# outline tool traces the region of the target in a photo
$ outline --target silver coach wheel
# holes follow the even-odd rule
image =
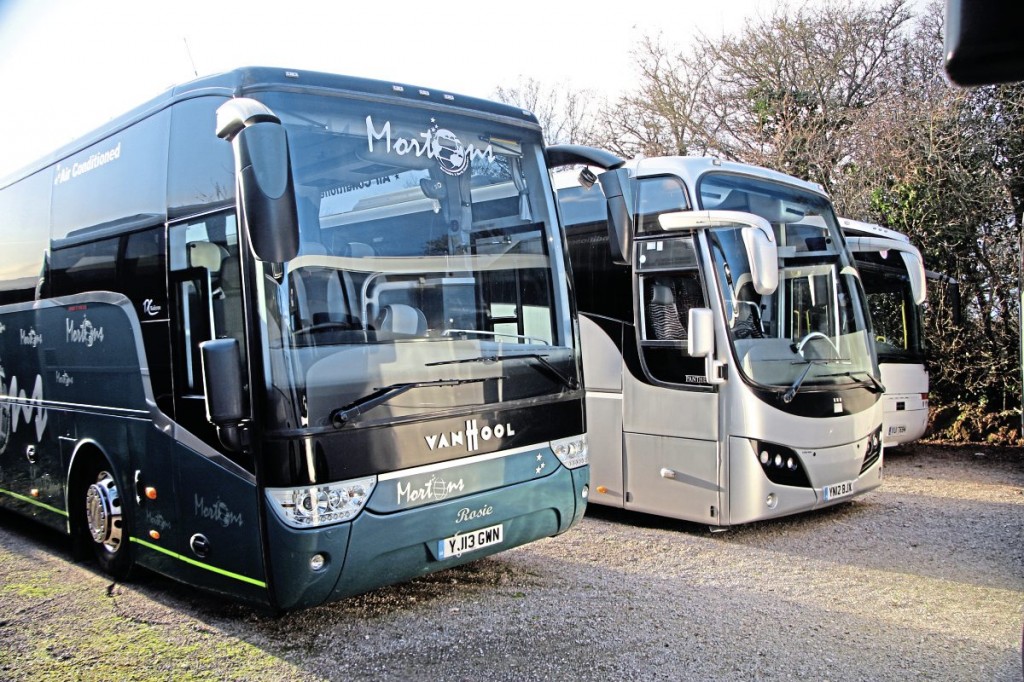
[[[122,512],[121,499],[115,481],[109,472],[101,471],[97,476],[96,482],[89,487],[85,497],[87,522],[90,534],[95,542],[104,546],[111,554],[116,553],[121,544],[122,538]]]

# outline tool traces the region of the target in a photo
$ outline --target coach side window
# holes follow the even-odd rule
[[[641,178],[639,182],[638,190],[636,230],[638,234],[656,233],[662,231],[658,218],[662,214],[689,210],[687,195],[681,179],[671,176]]]
[[[119,287],[117,273],[117,261],[119,245],[119,237],[105,239],[52,250],[50,260],[51,296],[62,296],[94,291],[117,291]]]
[[[646,236],[637,240],[634,247],[635,266],[639,275],[637,308],[639,315],[637,323],[642,363],[649,377],[655,382],[678,385],[706,386],[703,358],[690,356],[687,349],[689,310],[708,306],[700,273],[694,236],[686,234],[661,233],[665,236]],[[652,210],[659,210],[669,204],[647,205]],[[657,221],[647,221],[651,225]]]

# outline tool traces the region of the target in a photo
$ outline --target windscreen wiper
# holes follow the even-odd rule
[[[411,382],[401,383],[375,389],[374,391],[346,405],[331,412],[330,419],[333,426],[339,429],[345,427],[352,418],[369,411],[393,398],[414,388],[452,386],[485,381],[489,378],[472,378],[470,379],[455,379]]]
[[[881,394],[885,392],[885,388],[871,373],[864,371],[859,371],[855,372],[846,372],[843,374],[855,380],[855,374],[859,375],[863,375],[867,377],[869,382],[872,384],[872,389],[877,393]]]
[[[784,393],[782,396],[782,401],[787,404],[793,400],[810,370],[815,365],[820,365],[827,364],[827,361],[813,360],[808,360],[804,370]]]
[[[821,360],[807,361],[807,366],[782,397],[783,402],[790,403],[798,392],[812,365],[827,365],[831,361]],[[861,374],[867,377],[868,381],[871,385],[871,390],[877,393],[884,393],[886,388],[869,373],[864,371],[852,372],[848,371],[834,374],[822,375],[831,377],[840,376],[845,376],[850,378],[856,380],[855,374]]]
[[[448,360],[426,363],[426,366],[435,366],[452,364],[485,363],[500,362],[513,359],[535,359],[539,365],[530,365],[537,367],[539,371],[553,378],[570,390],[577,390],[579,385],[575,378],[566,376],[551,363],[547,360],[545,355],[537,353],[517,353],[500,355],[494,354],[456,360]]]

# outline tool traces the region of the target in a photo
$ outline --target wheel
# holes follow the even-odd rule
[[[133,568],[129,538],[129,526],[123,499],[115,478],[105,462],[90,469],[79,489],[78,500],[79,508],[83,513],[82,540],[91,547],[93,555],[102,570],[109,575],[122,580],[129,578]]]

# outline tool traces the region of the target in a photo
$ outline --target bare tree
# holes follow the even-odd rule
[[[910,17],[905,0],[887,0],[880,6],[831,2],[821,5],[803,5],[792,11],[782,5],[770,17],[749,19],[739,34],[715,40],[703,38],[699,46],[715,64],[714,87],[705,90],[704,106],[711,112],[716,128],[707,132],[725,156],[763,165],[818,182],[831,190],[849,159],[849,133],[863,115],[892,92],[904,27]]]
[[[561,143],[570,144],[592,144],[595,136],[592,110],[596,97],[592,90],[576,89],[564,83],[546,84],[533,78],[521,78],[517,83],[507,87],[498,86],[495,90],[495,99],[526,109],[535,115],[543,128],[547,142],[551,144]]]
[[[1024,191],[1024,84],[964,90],[951,86],[942,69],[942,6],[937,0],[913,17],[905,0],[883,0],[881,4],[807,4],[751,19],[735,35],[695,40],[683,51],[668,47],[662,36],[645,38],[633,52],[638,76],[636,88],[598,107],[591,97],[560,87],[545,88],[532,80],[499,94],[538,113],[551,140],[598,144],[624,157],[708,153],[772,168],[822,184],[832,196],[840,215],[877,222],[904,232],[922,249],[928,268],[946,273],[960,281],[965,323],[954,329],[943,299],[933,295],[927,319],[934,407],[949,418],[940,424],[952,437],[993,438],[1011,443],[1020,438],[1020,285],[1018,275]]]
[[[938,426],[955,437],[994,438],[1010,442],[1019,437],[1021,383],[1018,362],[1020,323],[1018,265],[1020,261],[1021,213],[1024,208],[1024,85],[965,89],[951,86],[942,73],[942,11],[937,1],[925,10],[901,45],[893,81],[897,86],[870,107],[849,132],[852,162],[833,191],[842,212],[883,223],[907,233],[922,250],[928,268],[949,274],[960,282],[965,318],[962,328],[952,327],[942,299],[934,295],[926,321],[932,361],[931,381],[934,403],[939,409]]]
[[[708,111],[700,105],[704,89],[710,86],[713,64],[700,52],[672,52],[659,37],[646,36],[632,53],[639,74],[637,90],[626,94],[599,110],[597,139],[600,144],[625,157],[638,156],[703,154],[709,151],[714,125],[708,118]]]

